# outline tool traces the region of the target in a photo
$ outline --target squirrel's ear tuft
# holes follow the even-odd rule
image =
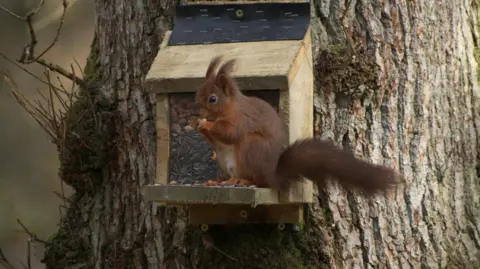
[[[216,81],[217,86],[219,86],[227,96],[230,96],[234,95],[236,89],[236,85],[235,84],[229,75],[233,70],[234,66],[236,62],[235,59],[232,59],[223,64],[219,69],[217,74]]]
[[[214,57],[211,61],[207,69],[205,77],[208,78],[212,76],[214,76],[215,69],[216,69],[222,58],[222,56],[221,55]]]
[[[230,96],[233,94],[233,90],[231,87],[230,79],[227,75],[223,74],[219,74],[218,76],[217,74],[216,85],[221,88],[225,95]]]
[[[233,70],[235,66],[236,62],[236,60],[235,59],[231,59],[223,64],[219,69],[217,75],[226,75],[230,74]]]

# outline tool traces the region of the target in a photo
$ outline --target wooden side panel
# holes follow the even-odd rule
[[[310,31],[308,31],[305,39],[292,66],[288,76],[289,82],[289,103],[293,104],[289,109],[290,122],[289,123],[289,130],[291,137],[295,139],[306,137],[311,137],[313,134],[313,98],[314,86],[311,56]]]
[[[156,184],[168,184],[169,153],[170,141],[169,118],[169,111],[168,94],[156,94],[156,123],[157,145],[156,177]]]
[[[290,71],[288,75],[289,83],[288,93],[284,92],[281,96],[281,114],[288,126],[289,134],[289,139],[291,143],[298,139],[313,136],[313,96],[314,86],[312,64],[312,56],[310,30],[307,33],[297,56],[291,65]],[[313,201],[313,183],[307,179],[301,182],[294,184],[288,193],[280,193],[279,202],[291,202],[289,203],[304,202],[309,203]]]
[[[303,206],[302,204],[290,204],[286,205],[263,205],[255,207],[240,205],[189,205],[189,225],[195,225],[208,224],[212,225],[217,224],[235,224],[258,223],[303,223],[304,219]]]

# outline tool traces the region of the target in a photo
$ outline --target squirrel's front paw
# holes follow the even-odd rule
[[[202,119],[200,119],[199,122],[197,129],[200,131],[204,130],[208,130],[212,128],[213,124],[212,122],[208,121],[204,118]]]

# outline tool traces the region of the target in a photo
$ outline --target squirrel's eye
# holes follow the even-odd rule
[[[217,99],[216,95],[213,94],[209,96],[208,101],[210,103],[214,103],[218,100]]]

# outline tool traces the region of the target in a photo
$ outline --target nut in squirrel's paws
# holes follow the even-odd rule
[[[199,118],[198,121],[197,129],[199,130],[204,129],[204,126],[207,120],[205,119],[207,118]]]
[[[200,130],[207,130],[211,128],[213,124],[213,123],[204,118],[198,120],[198,125],[197,129]]]

